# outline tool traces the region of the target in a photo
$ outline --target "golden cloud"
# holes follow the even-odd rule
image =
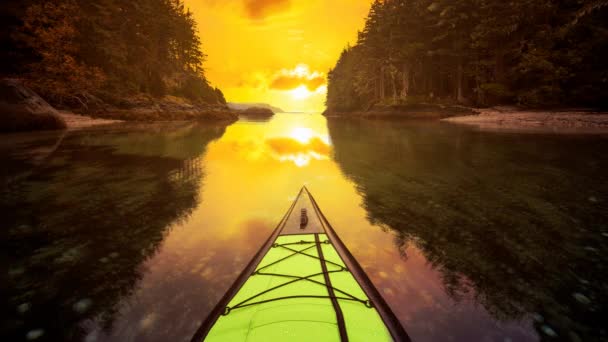
[[[310,72],[308,65],[301,64],[292,69],[284,69],[273,76],[268,88],[280,90],[289,90],[297,88],[303,85],[310,91],[314,91],[326,84],[326,78],[324,74],[316,71]]]
[[[271,82],[270,87],[271,88],[279,90],[290,90],[298,87],[304,84],[310,91],[314,91],[324,84],[326,82],[324,77],[315,77],[310,79],[294,76],[279,76]]]
[[[284,11],[288,9],[291,5],[291,0],[244,0],[244,5],[245,11],[249,18],[259,20],[276,13]]]

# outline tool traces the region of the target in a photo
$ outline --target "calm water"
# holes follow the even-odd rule
[[[0,195],[2,276],[2,340],[105,341],[188,341],[195,330],[276,225],[303,184],[308,186],[342,239],[355,255],[415,341],[599,341],[608,339],[605,322],[608,309],[608,137],[484,132],[438,123],[327,121],[321,115],[281,114],[266,122],[241,121],[226,128],[186,124],[130,126],[82,132],[3,136],[0,145]]]

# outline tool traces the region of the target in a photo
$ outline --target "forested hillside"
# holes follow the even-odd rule
[[[172,95],[184,97],[196,102],[215,104],[225,104],[224,96],[219,89],[211,87],[205,77],[203,67],[204,55],[193,16],[184,6],[182,0],[25,0],[2,1],[0,8],[3,29],[0,38],[3,48],[0,54],[2,61],[1,76],[23,78],[35,90],[54,105],[62,107],[78,107],[90,101],[93,95],[111,103],[119,103],[122,97],[137,94],[157,96]]]
[[[572,106],[607,107],[608,101],[608,0],[516,0],[512,1],[484,0],[376,0],[372,5],[363,30],[359,32],[357,44],[344,50],[334,68],[329,72],[327,103],[329,111],[346,111],[366,109],[375,104],[398,104],[412,102],[445,102],[484,106],[499,104],[515,104],[527,106]]]

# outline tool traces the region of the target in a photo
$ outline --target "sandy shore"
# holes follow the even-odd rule
[[[542,132],[571,133],[608,133],[608,113],[575,111],[533,111],[519,110],[511,108],[491,108],[479,110],[479,115],[464,116],[442,119],[442,121],[459,124],[470,125],[485,130],[508,130]]]
[[[119,120],[114,120],[94,118],[87,116],[74,114],[74,113],[64,111],[60,111],[60,116],[65,120],[68,129],[78,129],[91,127],[95,126],[106,125],[124,122],[125,121]]]

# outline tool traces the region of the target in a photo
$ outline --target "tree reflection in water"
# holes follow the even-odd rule
[[[329,120],[328,127],[334,146],[335,159],[345,175],[354,181],[362,197],[370,221],[397,232],[397,245],[403,253],[412,245],[421,250],[428,261],[440,273],[446,293],[455,301],[471,296],[499,321],[532,319],[540,337],[579,341],[607,340],[604,318],[608,312],[608,259],[608,208],[605,197],[608,192],[608,157],[605,153],[608,143],[607,139],[580,139],[575,136],[538,135],[526,140],[515,134],[487,133],[445,126],[437,133],[437,124],[385,122]]]
[[[82,340],[86,332],[80,323],[88,319],[97,320],[107,331],[111,328],[120,300],[130,295],[144,272],[141,264],[155,253],[168,230],[176,223],[188,217],[199,201],[198,196],[204,173],[200,158],[209,142],[223,136],[224,127],[189,125],[168,129],[147,127],[111,132],[76,133],[65,137],[44,163],[33,163],[31,156],[22,154],[8,158],[11,172],[4,175],[0,209],[4,225],[1,249],[8,264],[6,299],[2,333],[6,340],[21,340],[41,334],[47,340],[65,341]],[[25,141],[14,145],[21,151],[40,148],[40,140]]]

